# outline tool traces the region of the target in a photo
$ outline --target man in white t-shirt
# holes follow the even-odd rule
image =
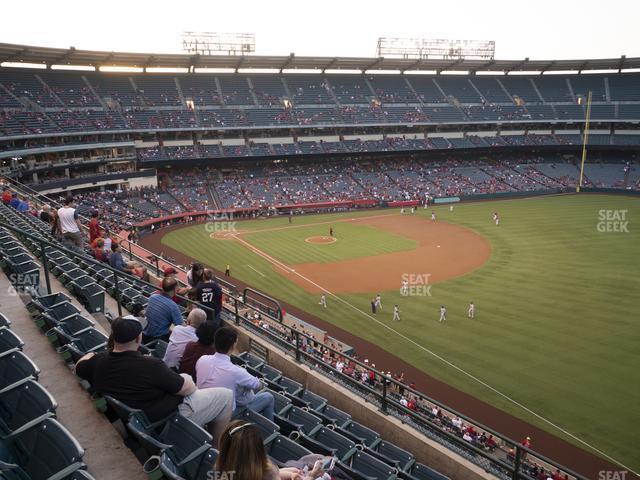
[[[169,338],[169,342],[163,360],[166,365],[170,368],[175,368],[179,366],[181,358],[188,343],[197,341],[196,330],[201,325],[208,319],[205,311],[195,307],[188,316],[186,325],[179,325],[174,327]]]
[[[58,215],[61,232],[65,238],[69,240],[79,247],[82,246],[82,238],[80,226],[81,226],[78,216],[77,211],[74,207],[74,201],[72,197],[67,197],[64,202],[64,206],[58,209]]]

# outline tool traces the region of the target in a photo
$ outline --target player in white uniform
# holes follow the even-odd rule
[[[398,305],[394,305],[393,314],[393,321],[400,321],[400,311]]]
[[[415,208],[413,205],[411,208],[411,214],[414,214],[415,212]]]
[[[325,308],[327,308],[326,297],[323,293],[320,298],[319,305],[321,305]]]
[[[379,294],[377,294],[375,298],[375,302],[374,303],[376,307],[377,308],[382,309],[383,306],[381,300],[381,295]]]
[[[402,207],[400,213],[402,214],[406,213],[404,211],[404,207]]]
[[[444,305],[443,304],[440,308],[440,315],[439,322],[447,321],[446,320],[446,309]]]
[[[499,226],[500,221],[499,216],[496,215],[495,220],[496,227],[497,226]]]
[[[473,319],[475,316],[475,307],[474,302],[470,302],[468,309],[468,318],[469,318]]]
[[[406,279],[402,281],[401,295],[406,296],[409,294],[409,283]]]
[[[431,220],[434,221],[436,220],[436,215],[434,211],[432,211],[431,216]]]
[[[454,209],[454,205],[450,205],[449,210],[451,212],[453,212]]]

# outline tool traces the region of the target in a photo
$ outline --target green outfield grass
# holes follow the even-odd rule
[[[456,205],[452,213],[446,206],[435,207],[439,219],[468,228],[484,236],[492,244],[492,255],[483,267],[464,276],[431,286],[431,297],[403,297],[396,291],[383,293],[384,310],[373,320],[367,316],[371,294],[339,296],[345,303],[329,296],[327,311],[319,307],[317,298],[275,272],[270,264],[236,241],[212,240],[202,224],[166,234],[162,242],[220,270],[229,262],[235,277],[379,345],[435,377],[583,447],[585,446],[428,353],[431,351],[636,471],[640,468],[637,446],[640,442],[640,315],[636,312],[640,294],[640,200],[624,196],[582,195],[497,201]],[[334,226],[340,242],[317,249],[307,249],[298,231],[253,232],[245,237],[253,244],[288,263],[334,261],[325,248],[333,248],[337,260],[350,252],[400,250],[411,248],[410,240],[399,238],[387,243],[392,234],[376,231],[373,242],[360,225],[352,232],[340,222]],[[629,233],[600,233],[597,229],[600,210],[626,210]],[[332,221],[336,219],[398,212],[386,211],[296,217],[293,226]],[[238,223],[241,230],[256,230],[289,226],[286,218]],[[403,321],[391,324],[390,307],[394,303],[400,304]],[[471,299],[477,304],[477,319],[466,319],[466,306]],[[439,305],[447,305],[448,323],[437,323]],[[500,213],[501,225],[497,228],[490,219],[494,210]],[[426,219],[432,209],[417,211]]]

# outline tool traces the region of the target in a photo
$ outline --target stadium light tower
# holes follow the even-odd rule
[[[182,47],[183,51],[189,54],[212,55],[217,54],[238,55],[245,55],[255,52],[255,34],[251,33],[231,33],[209,32],[194,32],[186,31],[181,34],[182,40]]]
[[[433,59],[452,60],[463,59],[493,60],[495,55],[495,41],[489,40],[468,40],[434,39],[387,37],[378,37],[376,52],[376,57],[411,59]]]

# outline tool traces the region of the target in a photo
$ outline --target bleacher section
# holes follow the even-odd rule
[[[198,74],[119,74],[88,72],[37,72],[19,69],[0,69],[0,130],[1,136],[77,131],[104,131],[134,129],[190,129],[202,127],[237,127],[281,125],[306,125],[384,123],[446,123],[470,121],[495,122],[516,121],[585,120],[585,95],[590,90],[593,94],[592,120],[640,120],[640,94],[638,74],[510,76],[349,75],[291,74],[286,75]],[[404,110],[392,107],[399,104],[412,105]],[[189,101],[193,102],[196,112],[190,110]]]

